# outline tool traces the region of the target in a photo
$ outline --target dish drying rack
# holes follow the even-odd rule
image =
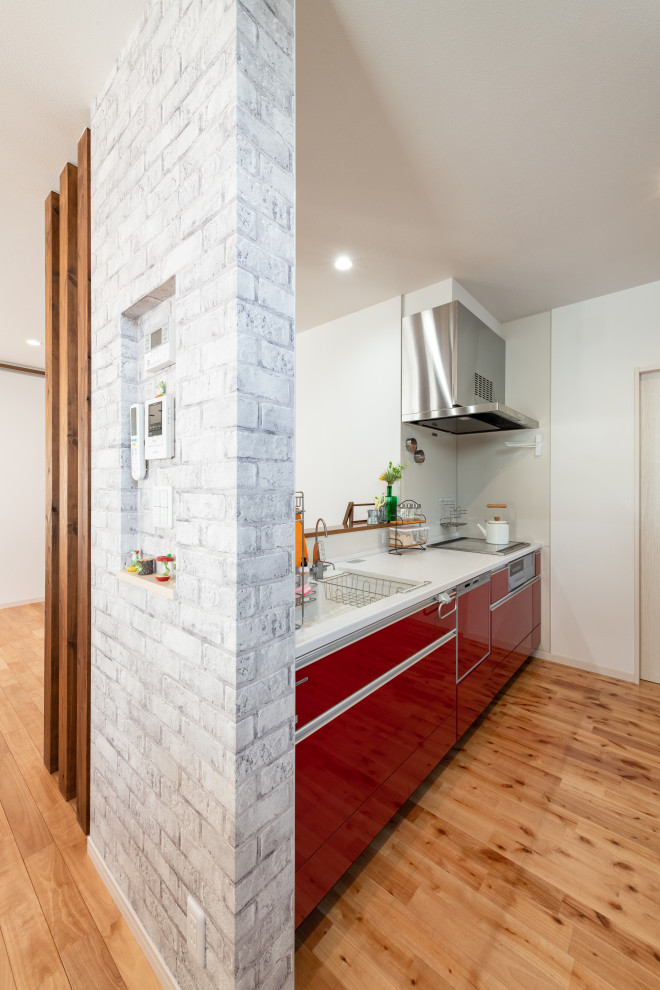
[[[395,594],[402,594],[411,590],[412,585],[408,582],[401,582],[394,579],[361,575],[354,572],[346,572],[330,578],[325,578],[318,584],[323,587],[323,592],[328,600],[355,608],[360,608]]]
[[[305,605],[306,601],[311,602],[316,600],[315,592],[311,590],[305,595],[305,587],[308,582],[309,572],[308,562],[305,551],[305,518],[304,495],[303,491],[295,491],[294,496],[294,515],[296,531],[295,572],[295,608],[300,609],[299,618],[295,623],[295,629],[303,628]],[[300,532],[300,565],[298,565],[298,528]]]
[[[389,527],[389,553],[400,555],[405,551],[415,549],[425,550],[429,535],[429,528],[426,524],[426,516],[423,514],[421,504],[411,499],[407,499],[399,503],[396,519],[393,526]]]
[[[443,504],[442,517],[440,521],[441,526],[447,528],[455,528],[467,525],[467,522],[462,520],[461,517],[467,514],[468,510],[464,509],[457,505],[453,499],[446,498],[442,498],[438,500]]]

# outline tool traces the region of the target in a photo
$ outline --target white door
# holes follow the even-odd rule
[[[660,683],[660,371],[644,373],[640,377],[640,675],[642,679]]]

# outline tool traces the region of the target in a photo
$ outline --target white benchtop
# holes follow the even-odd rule
[[[411,550],[399,555],[382,552],[374,554],[357,554],[336,565],[337,574],[348,570],[371,576],[429,583],[402,594],[396,594],[360,608],[350,608],[347,612],[295,631],[295,653],[297,661],[309,654],[365,627],[433,597],[481,574],[498,570],[513,560],[541,549],[541,543],[531,543],[529,546],[506,555],[477,553],[437,549]],[[326,576],[333,578],[335,571],[329,571]],[[296,609],[297,621],[301,610]]]

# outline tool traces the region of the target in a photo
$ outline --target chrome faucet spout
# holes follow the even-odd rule
[[[319,523],[323,523],[324,535],[327,539],[328,534],[327,530],[327,526],[323,518],[319,518],[316,523],[315,534],[316,541],[318,541],[318,533]]]

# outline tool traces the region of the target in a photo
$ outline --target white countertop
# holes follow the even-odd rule
[[[321,622],[295,630],[295,656],[300,661],[308,654],[356,632],[365,626],[382,620],[416,604],[421,603],[443,591],[451,590],[461,583],[486,572],[498,570],[513,560],[541,549],[541,544],[532,542],[529,546],[506,555],[463,552],[430,548],[426,550],[411,550],[400,555],[390,554],[385,551],[374,554],[357,554],[337,564],[336,571],[329,571],[326,576],[330,578],[346,570],[372,576],[428,583],[402,594],[396,594],[360,608],[354,608]],[[296,619],[301,612],[296,608]]]

